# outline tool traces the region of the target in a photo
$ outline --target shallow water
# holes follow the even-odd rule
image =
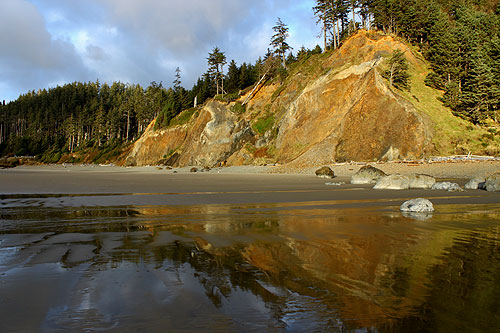
[[[102,195],[5,195],[1,196],[0,247],[0,331],[108,330],[121,331],[190,331],[194,330],[254,332],[372,331],[500,331],[500,204],[478,205],[437,205],[435,214],[407,216],[401,214],[396,203],[377,200],[343,202],[331,201],[255,204],[164,205],[166,194],[135,195],[131,194]]]

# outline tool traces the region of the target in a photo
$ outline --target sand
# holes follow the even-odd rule
[[[291,171],[287,174],[275,174],[277,167],[240,167],[218,168],[205,172],[190,173],[188,168],[169,170],[154,167],[72,166],[49,166],[26,166],[0,170],[0,295],[1,331],[113,330],[152,331],[168,330],[191,331],[198,329],[240,331],[282,328],[284,312],[303,331],[318,331],[311,324],[321,327],[339,312],[350,321],[361,319],[360,327],[373,327],[380,318],[403,318],[412,304],[419,310],[422,298],[413,290],[421,290],[439,298],[438,306],[463,296],[463,288],[450,296],[450,288],[440,288],[441,276],[455,276],[457,285],[465,285],[470,279],[493,281],[496,266],[489,266],[485,258],[494,253],[495,232],[498,228],[500,194],[480,190],[456,192],[426,190],[378,191],[366,186],[348,184],[351,176],[361,165],[332,166],[338,176],[334,181],[347,183],[340,186],[325,185],[329,180],[316,177],[313,168]],[[463,185],[468,175],[487,174],[498,170],[498,163],[444,164],[413,167],[402,164],[376,165],[387,172],[409,173],[418,172],[454,179]],[[435,213],[415,216],[399,213],[399,207],[405,200],[423,196],[434,202]],[[398,265],[407,262],[417,267],[396,281]],[[463,265],[453,265],[458,257],[484,266],[470,265],[469,275],[464,275]],[[408,297],[402,298],[396,283],[413,286]],[[436,278],[423,279],[419,272],[437,272]],[[493,312],[480,310],[483,315],[494,322]],[[221,290],[230,291],[231,297],[218,298]],[[269,280],[283,283],[268,290]],[[304,316],[304,313],[320,314],[326,310],[326,316]],[[497,295],[488,295],[487,302],[493,303]],[[278,309],[279,320],[273,321],[274,309]],[[437,307],[448,315],[448,305]],[[478,277],[476,269],[487,272]],[[337,301],[339,311],[331,310]],[[471,256],[462,256],[472,248]]]
[[[477,190],[473,191],[455,192],[420,190],[393,191],[387,190],[374,190],[368,185],[363,186],[350,184],[350,176],[359,169],[362,165],[344,165],[332,166],[337,176],[333,181],[346,184],[339,186],[327,186],[326,183],[332,181],[315,177],[313,168],[292,171],[303,173],[275,174],[279,167],[259,167],[249,166],[217,168],[208,171],[192,173],[189,167],[170,170],[156,167],[135,167],[55,165],[51,166],[23,166],[12,169],[0,170],[0,193],[3,206],[7,205],[5,199],[30,198],[35,194],[42,197],[74,195],[60,205],[79,206],[101,206],[158,204],[179,205],[256,203],[313,202],[336,200],[345,205],[367,204],[386,205],[390,204],[399,205],[405,200],[418,197],[433,199],[439,204],[490,203],[500,203],[500,194]],[[476,162],[474,163],[440,163],[414,166],[405,164],[387,163],[374,165],[387,173],[422,173],[431,175],[441,179],[451,179],[463,186],[468,178],[478,175],[487,175],[500,170],[500,162]],[[43,205],[55,205],[54,200],[49,198]],[[86,195],[79,198],[75,195]]]

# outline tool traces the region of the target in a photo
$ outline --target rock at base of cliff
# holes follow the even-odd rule
[[[404,212],[422,213],[433,212],[434,210],[433,204],[429,200],[421,198],[416,198],[418,199],[413,199],[405,202],[400,206],[400,210]]]
[[[408,177],[402,175],[396,174],[392,174],[394,175],[390,175],[380,178],[377,182],[373,189],[382,190],[386,189],[387,190],[405,190],[410,188],[410,181]]]
[[[364,166],[355,174],[351,177],[351,184],[374,184],[381,178],[387,176],[383,171],[372,166]]]
[[[135,158],[133,156],[129,156],[126,158],[125,165],[127,167],[132,167],[137,166],[137,164]]]
[[[485,189],[485,185],[486,179],[483,177],[479,176],[471,179],[465,184],[464,188],[468,190],[476,190],[478,189],[483,190]]]
[[[432,186],[432,190],[445,190],[451,192],[460,192],[464,190],[456,183],[448,182],[437,182]]]
[[[410,188],[413,189],[431,189],[432,187],[436,182],[435,178],[431,176],[422,174],[413,174],[409,176],[410,184]]]
[[[191,173],[195,173],[199,171],[198,170],[196,167],[192,167],[190,170]]]
[[[325,166],[315,171],[316,176],[322,178],[335,178],[334,171],[330,168]]]
[[[497,172],[487,178],[485,183],[485,187],[487,191],[494,192],[500,192],[500,172]]]

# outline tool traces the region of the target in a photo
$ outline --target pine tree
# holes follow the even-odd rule
[[[227,77],[226,81],[226,85],[228,93],[232,93],[236,92],[240,89],[239,85],[239,81],[241,72],[236,63],[234,60],[231,60],[228,67]]]
[[[478,49],[473,57],[469,71],[463,86],[458,109],[463,110],[460,114],[465,114],[468,118],[475,122],[480,122],[488,118],[495,119],[495,111],[498,106],[498,102],[496,98],[498,87],[495,87],[495,75],[488,63],[488,56],[483,49]]]
[[[392,55],[387,61],[389,68],[388,70],[384,72],[384,76],[389,80],[389,84],[399,89],[410,89],[410,76],[408,72],[409,66],[406,58],[403,52],[399,50],[395,50]]]
[[[177,67],[175,71],[175,78],[173,82],[173,87],[175,91],[178,91],[181,87],[181,74],[180,76],[181,71],[179,67]]]
[[[332,9],[331,4],[329,0],[316,0],[316,4],[313,8],[314,15],[318,17],[317,23],[322,23],[322,33],[324,41],[324,49],[326,52],[328,41],[328,35],[334,27],[334,18],[332,14]],[[336,39],[336,35],[335,34],[334,43],[334,48],[338,47],[337,46]]]
[[[221,87],[221,93],[224,94],[224,82],[223,67],[226,63],[226,57],[224,53],[220,51],[220,50],[216,45],[212,51],[209,55],[207,59],[209,68],[208,72],[214,79],[216,84],[217,96],[219,93],[219,87]],[[219,82],[222,84],[219,86]]]
[[[488,54],[490,61],[489,67],[491,68],[494,80],[491,88],[492,114],[492,118],[497,124],[500,120],[500,37],[497,36],[491,40],[488,50]],[[498,15],[500,18],[500,11]],[[500,9],[500,3],[498,8]]]
[[[285,41],[289,36],[289,29],[286,24],[282,22],[279,17],[278,20],[273,28],[275,34],[272,36],[270,45],[274,48],[274,52],[282,59],[282,66],[286,69],[286,55],[287,51],[291,50],[293,48]]]

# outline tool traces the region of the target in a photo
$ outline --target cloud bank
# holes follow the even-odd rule
[[[1,0],[0,7],[1,18],[0,23],[0,99],[12,100],[26,91],[49,87],[74,81],[100,80],[105,82],[120,81],[147,85],[152,81],[163,82],[165,86],[170,86],[176,67],[180,67],[184,87],[190,88],[199,76],[206,71],[206,58],[209,51],[217,45],[225,52],[228,59],[235,59],[238,63],[253,62],[267,51],[272,27],[279,16],[290,28],[290,43],[296,50],[302,45],[313,47],[318,41],[316,37],[318,31],[311,10],[314,1],[270,0],[241,1],[237,0],[185,0],[181,1],[135,0]]]

